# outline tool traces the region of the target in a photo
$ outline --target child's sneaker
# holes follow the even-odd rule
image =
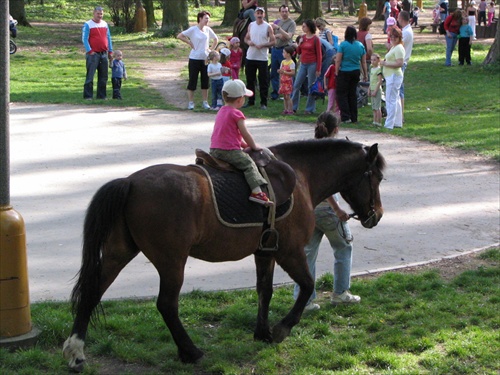
[[[332,293],[331,301],[332,305],[348,304],[352,304],[359,303],[361,299],[358,295],[353,295],[347,290],[340,294]]]
[[[257,193],[252,193],[249,198],[250,202],[251,201],[262,205],[271,206],[275,204],[271,201],[269,199],[265,193],[264,192],[261,192]]]

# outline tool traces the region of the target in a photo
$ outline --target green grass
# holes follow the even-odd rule
[[[427,271],[415,274],[388,273],[376,278],[353,280],[352,291],[364,298],[360,305],[331,307],[327,300],[332,287],[332,275],[325,275],[318,282],[321,310],[305,315],[286,340],[278,345],[252,341],[257,309],[256,291],[206,292],[196,291],[180,296],[180,317],[195,343],[205,351],[205,358],[197,365],[182,364],[177,358],[177,349],[152,300],[107,301],[103,303],[105,317],[97,327],[89,330],[86,346],[88,365],[84,374],[97,374],[101,365],[126,363],[142,373],[197,374],[422,374],[496,374],[500,365],[500,292],[500,250],[496,248],[482,253],[480,257],[488,261],[488,266],[464,272],[449,281],[442,280],[437,271]],[[63,341],[69,336],[71,317],[68,303],[49,303],[32,304],[33,323],[43,330],[36,348],[11,353],[0,349],[0,373],[5,374],[50,374],[68,373],[60,352]],[[291,287],[276,288],[271,305],[270,322],[275,323],[286,314],[293,302]]]

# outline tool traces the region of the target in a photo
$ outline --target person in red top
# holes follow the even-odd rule
[[[224,83],[229,80],[231,79],[231,64],[230,60],[231,52],[228,48],[222,48],[220,51],[220,62],[222,66],[222,78]]]
[[[462,24],[462,19],[463,15],[461,9],[456,9],[453,13],[448,16],[447,17],[444,22],[444,28],[446,31],[446,57],[445,66],[452,66],[451,62],[452,54],[454,50],[457,43],[457,37],[459,33],[460,27]]]
[[[103,19],[103,7],[94,7],[93,18],[85,23],[82,29],[82,41],[86,50],[86,77],[83,94],[84,99],[89,100],[93,100],[93,82],[96,70],[98,74],[97,89],[96,99],[106,99],[106,87],[108,79],[108,60],[112,60],[112,44],[110,32],[107,24]]]
[[[324,86],[327,90],[328,96],[328,100],[327,111],[335,112],[336,114],[340,115],[339,106],[338,108],[336,97],[336,76],[335,61],[335,57],[334,57],[329,68],[327,70],[324,77]]]
[[[316,36],[316,23],[312,20],[305,20],[302,26],[303,33],[298,42],[297,53],[300,57],[300,66],[295,79],[292,98],[294,114],[298,110],[300,99],[300,90],[307,77],[309,88],[313,85],[317,77],[320,77],[321,73],[322,57],[321,42],[318,36]],[[316,106],[315,99],[308,95],[305,112],[305,114],[310,114],[314,113]]]

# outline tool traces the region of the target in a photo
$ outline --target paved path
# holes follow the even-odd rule
[[[208,149],[214,113],[195,113],[101,107],[13,104],[11,108],[11,203],[26,221],[31,301],[68,299],[73,283],[72,279],[79,268],[82,224],[85,210],[92,196],[99,187],[111,179],[126,176],[141,168],[158,163],[188,164],[194,162],[194,148]],[[499,175],[497,167],[480,159],[436,146],[396,137],[389,134],[350,130],[343,130],[341,135],[366,144],[379,143],[379,150],[387,159],[388,167],[381,190],[385,213],[378,226],[370,230],[362,228],[358,222],[350,222],[355,237],[353,269],[354,274],[441,258],[499,243]],[[194,289],[211,290],[250,287],[255,286],[255,271],[252,256],[240,261],[214,264],[192,259],[188,261],[183,293]],[[156,271],[142,254],[125,268],[104,298],[139,297],[157,295],[159,281]],[[285,141],[312,137],[312,125],[291,122],[250,119],[247,124],[260,145],[268,146]],[[325,239],[322,243],[317,268],[318,275],[332,271],[332,253]],[[275,274],[275,283],[291,282],[290,278],[278,267]]]

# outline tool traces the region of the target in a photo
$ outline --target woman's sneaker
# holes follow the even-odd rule
[[[271,201],[269,199],[265,193],[264,192],[260,192],[258,193],[252,193],[249,198],[250,201],[263,205],[267,206],[271,206],[275,204]]]
[[[318,310],[320,309],[320,305],[310,302],[312,303],[307,304],[304,309],[304,311],[313,311]]]
[[[347,290],[340,294],[332,293],[331,301],[332,305],[348,304],[352,304],[359,303],[361,299],[358,295],[353,295]]]

